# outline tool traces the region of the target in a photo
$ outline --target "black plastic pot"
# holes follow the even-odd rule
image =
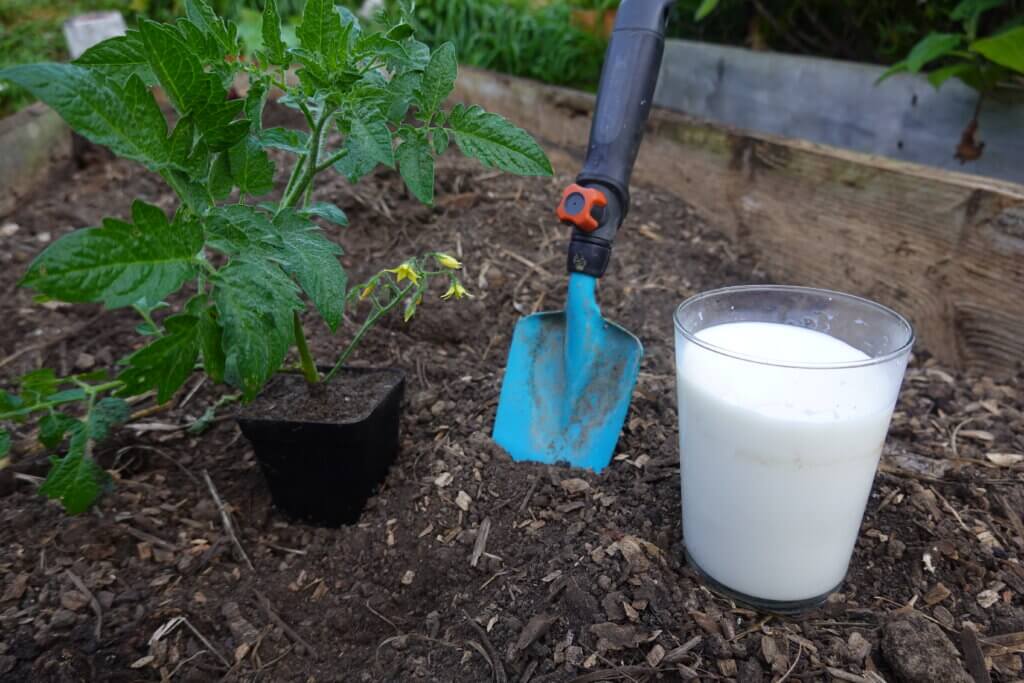
[[[400,410],[405,386],[405,372],[395,368],[379,369],[345,368],[344,372],[391,373],[398,378],[397,382],[364,418],[354,421],[331,423],[272,419],[249,415],[240,416],[237,421],[244,435],[252,444],[271,493],[275,507],[293,518],[319,526],[335,527],[356,522],[369,498],[384,479],[397,454],[399,443]]]

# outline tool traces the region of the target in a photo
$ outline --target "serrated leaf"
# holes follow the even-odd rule
[[[61,458],[52,458],[50,472],[39,490],[42,495],[61,502],[67,513],[73,515],[82,513],[92,505],[109,482],[109,475],[93,460],[89,451],[89,434],[85,425],[79,423],[79,427],[73,430],[68,454]]]
[[[81,423],[76,419],[60,412],[47,415],[40,419],[39,424],[39,439],[41,443],[49,449],[55,449],[60,445],[68,431],[75,425]]]
[[[268,216],[251,206],[238,204],[218,207],[209,213],[206,218],[207,242],[208,246],[230,256],[246,256],[254,258],[275,258],[284,247],[279,232]]]
[[[137,31],[128,31],[125,35],[112,37],[94,45],[71,63],[102,74],[114,81],[123,84],[127,82],[131,75],[136,74],[148,85],[156,84],[156,79],[145,56]]]
[[[199,319],[192,315],[182,314],[167,318],[164,322],[166,334],[126,358],[127,367],[118,378],[124,385],[118,394],[126,397],[135,396],[154,389],[157,393],[157,402],[163,403],[171,399],[192,373],[200,353]]]
[[[24,406],[24,401],[17,395],[4,391],[0,390],[0,414],[12,412],[21,408]]]
[[[264,149],[260,145],[257,140],[251,137],[247,137],[228,151],[227,156],[229,171],[234,184],[245,194],[257,196],[270,192],[273,188],[275,166]]]
[[[415,197],[425,204],[432,204],[434,195],[434,159],[429,145],[423,135],[418,134],[405,139],[399,146],[396,153],[400,173],[406,185]]]
[[[205,372],[214,382],[219,383],[224,382],[224,373],[225,357],[223,347],[223,332],[214,316],[215,310],[210,306],[204,304],[204,308],[195,312],[199,325],[199,338],[201,354]],[[207,301],[204,296],[203,302]]]
[[[423,73],[418,98],[419,105],[425,114],[425,119],[432,115],[446,99],[454,87],[457,76],[456,48],[452,42],[446,42],[434,51],[426,68]]]
[[[355,117],[350,122],[350,130],[342,147],[348,152],[333,167],[352,182],[356,182],[376,167],[379,162],[393,168],[395,164],[395,160],[392,144],[392,134],[383,118],[378,113],[367,118]]]
[[[414,98],[414,93],[420,86],[422,76],[421,72],[406,72],[393,78],[387,85],[387,97],[384,112],[388,121],[395,123],[402,122]]]
[[[181,219],[169,223],[161,209],[138,200],[132,206],[133,224],[110,218],[104,220],[102,227],[76,230],[49,246],[31,265],[21,284],[30,287],[51,298],[71,302],[103,302],[109,309],[135,305],[154,306],[181,287],[185,281],[195,275],[194,258],[202,246],[202,234],[197,222]]]
[[[304,153],[308,146],[309,134],[304,131],[276,127],[263,130],[259,136],[259,141],[262,146],[266,148],[275,148],[299,154]]]
[[[343,253],[340,247],[326,238],[319,226],[296,213],[284,212],[275,220],[284,242],[284,269],[294,277],[312,301],[332,332],[336,330],[344,312],[348,276],[337,258]]]
[[[436,128],[431,131],[431,141],[432,147],[436,155],[440,156],[442,154],[448,149],[450,142],[449,134],[445,128]]]
[[[58,391],[60,384],[53,369],[49,368],[41,368],[28,373],[20,378],[19,389],[21,396],[21,403],[33,406],[44,402]]]
[[[102,441],[106,439],[113,428],[127,422],[131,414],[131,410],[128,403],[121,398],[113,397],[105,397],[96,403],[89,413],[88,426],[90,437],[95,441]]]
[[[302,47],[323,59],[329,65],[333,65],[333,60],[337,51],[342,34],[341,18],[334,10],[334,0],[307,0],[303,11],[301,24],[296,28],[296,35]]]
[[[1015,71],[1020,74],[1024,74],[1024,26],[1019,26],[1002,33],[973,42],[970,46],[971,50],[979,53],[995,63]]]
[[[239,120],[208,130],[204,133],[202,141],[210,150],[215,152],[228,150],[238,144],[248,135],[250,128],[250,122],[247,120]]]
[[[168,154],[170,163],[183,170],[188,168],[195,141],[195,129],[191,117],[187,115],[178,121],[168,140]]]
[[[139,34],[143,51],[155,76],[177,111],[183,115],[197,111],[210,101],[211,95],[213,76],[205,72],[200,61],[181,37],[172,27],[142,18],[139,23]]]
[[[7,457],[11,449],[12,440],[10,434],[7,430],[0,428],[0,458],[4,458]]]
[[[264,9],[262,15],[261,33],[264,46],[267,52],[267,57],[271,64],[282,66],[287,64],[286,51],[286,46],[281,33],[281,20],[276,0],[265,0]]]
[[[262,77],[251,82],[250,87],[245,99],[245,118],[249,120],[253,131],[258,133],[262,128],[262,121],[264,108],[268,97],[270,84],[268,78]]]
[[[521,175],[552,175],[553,169],[544,151],[531,136],[499,115],[487,112],[475,105],[468,108],[458,104],[452,111],[448,120],[458,146],[463,154],[478,159],[486,166]]]
[[[71,127],[94,143],[108,147],[119,156],[141,162],[154,170],[167,162],[167,128],[166,121],[152,95],[138,76],[132,76],[124,87],[102,74],[75,65],[43,63],[10,67],[0,70],[0,79],[8,80],[25,89],[57,111]]]
[[[911,50],[906,59],[907,70],[913,73],[917,73],[927,64],[955,50],[962,43],[962,36],[955,34],[931,33],[916,44]]]
[[[233,25],[219,17],[205,0],[186,0],[186,14],[189,20],[203,33],[212,37],[218,44],[224,54],[232,54],[236,48],[236,32]]]
[[[299,213],[305,217],[316,216],[341,226],[347,226],[349,222],[347,216],[340,208],[333,204],[325,202],[318,202],[301,210]]]
[[[250,261],[237,258],[219,272],[215,281],[214,298],[219,320],[224,333],[223,344],[225,355],[225,381],[241,389],[247,399],[253,399],[265,383],[280,367],[294,339],[293,326],[293,314],[303,308],[296,285],[277,266],[265,261]]]
[[[228,152],[225,151],[220,153],[215,157],[209,173],[208,182],[207,187],[212,197],[217,200],[222,200],[229,196],[234,186],[234,181],[232,175]]]

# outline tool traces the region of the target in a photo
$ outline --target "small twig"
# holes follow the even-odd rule
[[[517,509],[520,513],[524,511],[527,507],[531,498],[539,484],[539,476],[532,481],[532,482],[524,498]]]
[[[134,444],[119,449],[116,453],[116,457],[120,458],[124,454],[133,450],[139,450],[154,453],[164,458],[173,464],[179,469],[191,480],[198,486],[200,483],[199,479],[177,459],[173,457],[156,447],[139,444]]]
[[[66,570],[65,574],[82,594],[89,600],[89,604],[96,616],[96,622],[94,630],[95,640],[99,641],[101,635],[102,623],[103,620],[101,607],[99,602],[82,580],[82,579],[70,570]]]
[[[971,531],[964,522],[960,515],[951,505],[946,498],[941,495],[934,487],[928,487],[942,503],[947,510],[952,514],[963,530],[971,535]]]
[[[467,622],[476,633],[486,654],[484,659],[488,659],[493,673],[495,683],[507,683],[508,679],[499,655],[493,645],[490,641],[485,630],[463,609],[463,614]]]
[[[470,563],[472,567],[477,567],[480,557],[484,553],[491,528],[491,521],[490,517],[486,517],[481,523],[478,529],[476,538],[471,556]]]
[[[783,675],[776,683],[783,683],[793,672],[796,668],[800,660],[803,650],[803,644],[798,642],[798,651],[793,663],[789,668]]]
[[[528,267],[532,270],[548,278],[553,278],[554,276],[547,270],[538,264],[521,255],[504,248],[501,248],[502,253],[511,258]]]
[[[207,486],[221,515],[222,523],[226,532],[241,556],[251,571],[255,571],[254,566],[242,546],[236,534],[229,514],[221,499],[207,470],[203,469],[203,476]]]
[[[209,640],[185,617],[178,616],[171,619],[159,628],[154,633],[149,640],[149,644],[152,645],[168,635],[176,629],[180,624],[185,624],[189,629],[220,661],[228,671],[232,668],[231,664]]]
[[[952,431],[950,439],[950,446],[952,453],[952,458],[955,462],[960,460],[959,452],[958,451],[957,438],[960,431],[965,425],[979,418],[976,417],[968,417],[957,424]]]
[[[156,546],[161,547],[172,552],[176,552],[180,549],[178,546],[156,536],[137,529],[125,523],[121,523],[117,526],[132,536],[141,541],[150,543]]]
[[[394,622],[389,619],[381,613],[376,610],[366,601],[365,606],[370,612],[383,621],[388,624],[394,629],[397,634],[401,634],[401,631]]]
[[[269,599],[258,590],[254,588],[252,590],[263,610],[270,619],[287,634],[290,639],[299,644],[305,649],[307,653],[315,659],[319,659],[319,654],[317,650],[296,631],[285,622],[273,609]]]

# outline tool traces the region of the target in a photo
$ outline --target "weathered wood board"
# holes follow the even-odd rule
[[[1015,372],[1024,360],[1024,186],[906,163],[802,141],[750,133],[697,121],[677,113],[657,110],[652,114],[633,180],[668,190],[694,206],[735,241],[737,250],[753,254],[770,274],[790,283],[831,288],[873,298],[898,310],[913,320],[921,345],[949,366],[1000,376]],[[593,97],[583,93],[463,67],[454,97],[501,113],[551,145],[581,157],[587,141]],[[558,168],[572,174],[577,168]]]

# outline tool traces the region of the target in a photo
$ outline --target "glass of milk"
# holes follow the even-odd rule
[[[866,299],[831,291],[792,286],[742,286],[709,291],[681,303],[674,315],[680,440],[683,531],[688,560],[716,590],[761,609],[783,613],[799,612],[820,603],[841,584],[849,564],[914,337],[910,323],[898,313]]]

